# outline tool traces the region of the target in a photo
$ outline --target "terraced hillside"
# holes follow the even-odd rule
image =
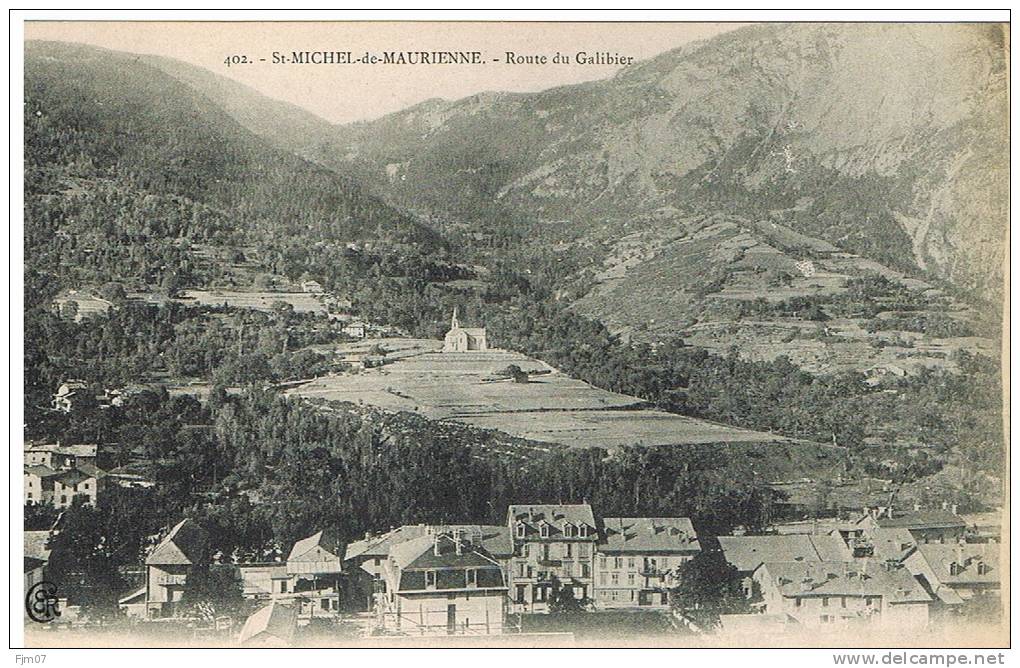
[[[820,373],[853,370],[867,373],[896,366],[911,374],[934,368],[956,369],[952,358],[959,349],[997,356],[997,327],[991,314],[979,312],[933,284],[800,233],[781,223],[718,214],[683,218],[678,224],[634,232],[613,243],[604,264],[591,274],[592,288],[573,305],[578,312],[603,320],[611,330],[633,340],[653,343],[679,334],[689,343],[722,353],[735,346],[746,359],[769,360],[784,356],[805,370]]]

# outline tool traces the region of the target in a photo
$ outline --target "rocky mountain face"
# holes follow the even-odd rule
[[[927,275],[990,301],[1000,300],[1008,194],[1008,34],[1000,25],[780,24],[746,28],[676,50],[623,70],[612,79],[529,94],[481,94],[453,102],[432,100],[376,121],[338,128],[329,144],[315,143],[315,161],[351,171],[394,203],[435,219],[487,227],[517,220],[542,240],[597,239],[607,243],[649,227],[674,228],[685,216],[727,214],[757,223],[772,222],[899,270]]]

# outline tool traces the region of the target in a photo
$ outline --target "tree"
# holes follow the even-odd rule
[[[119,613],[117,594],[123,590],[125,584],[118,571],[117,564],[128,555],[123,554],[122,545],[114,536],[105,530],[102,514],[97,510],[82,504],[81,499],[76,499],[73,505],[64,512],[59,522],[59,531],[48,541],[51,551],[47,569],[48,576],[58,587],[61,597],[66,596],[71,604],[81,605],[84,614],[92,618],[105,619],[114,617]]]
[[[751,601],[746,592],[740,575],[736,568],[727,562],[720,551],[702,552],[680,566],[677,571],[679,585],[670,592],[670,604],[673,608],[703,629],[709,629],[718,625],[720,614],[746,614],[751,612]]]
[[[52,527],[58,516],[58,512],[51,504],[37,503],[33,504],[32,503],[24,505],[24,531],[37,531],[48,530]]]
[[[186,577],[185,592],[182,601],[185,616],[197,617],[212,622],[219,615],[238,616],[247,613],[249,606],[243,596],[235,568],[227,564],[216,564],[195,567]]]
[[[554,577],[552,583],[552,590],[549,600],[549,608],[550,612],[559,613],[573,613],[585,611],[589,606],[589,601],[586,599],[579,599],[574,596],[573,588],[567,586],[563,586],[559,579]]]
[[[108,282],[100,288],[99,293],[102,298],[116,304],[124,301],[127,297],[126,290],[122,284],[114,282]]]
[[[529,383],[529,374],[516,364],[511,364],[499,372],[499,375],[510,377],[516,383]]]

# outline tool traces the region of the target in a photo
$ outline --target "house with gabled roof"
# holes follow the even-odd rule
[[[919,630],[928,626],[931,599],[922,586],[906,568],[889,563],[877,564],[866,559],[842,561],[792,562],[766,562],[757,567],[752,576],[762,594],[762,613],[772,615],[788,615],[806,628],[854,628],[878,622],[885,628],[911,628]]]
[[[296,542],[293,547],[286,561],[286,573],[290,580],[280,582],[282,587],[289,587],[294,597],[299,599],[298,608],[299,614],[306,617],[333,616],[339,613],[340,607],[342,565],[341,560],[341,550],[335,533],[331,530],[320,530],[314,534]]]
[[[957,606],[976,596],[987,595],[998,596],[1001,587],[1002,571],[1000,564],[1001,545],[994,543],[970,543],[944,544],[920,543],[904,562],[907,568],[924,581],[941,604],[947,606]]]
[[[804,534],[769,535],[718,536],[718,541],[725,560],[736,568],[742,575],[749,575],[764,562],[795,562],[806,563],[826,561],[841,561],[850,559],[852,555],[849,548],[840,536],[835,534],[814,535]]]
[[[579,601],[591,601],[594,597],[594,562],[598,530],[592,507],[588,503],[576,504],[523,504],[511,505],[508,510],[507,525],[511,532],[515,550],[511,566],[511,594],[516,611],[547,611],[550,598],[558,589],[565,588]]]
[[[83,464],[77,467],[58,471],[52,478],[52,503],[57,509],[70,507],[76,498],[81,498],[86,505],[96,506],[99,495],[105,486],[106,472],[90,464]]]
[[[378,535],[368,532],[363,539],[348,544],[344,556],[345,571],[343,596],[344,604],[352,609],[369,610],[374,606],[374,594],[386,592],[386,584],[382,576],[384,563],[395,545],[426,535],[437,533],[459,531],[464,538],[481,547],[501,564],[509,581],[510,560],[515,550],[508,527],[497,525],[435,525],[417,524],[398,527]]]
[[[430,532],[392,546],[382,569],[387,591],[377,596],[375,608],[380,631],[408,635],[503,634],[508,609],[507,586],[502,565],[480,545],[475,543],[460,530]]]
[[[601,536],[597,545],[595,603],[599,608],[640,607],[664,607],[668,605],[667,594],[669,588],[676,585],[676,569],[699,553],[702,549],[690,518],[630,518],[608,517],[603,520]]]
[[[863,514],[858,523],[866,534],[869,530],[877,528],[890,529],[907,529],[918,543],[953,544],[964,538],[967,528],[965,520],[955,513],[955,509],[943,509],[903,511],[888,507]]]
[[[146,611],[149,618],[177,617],[180,604],[184,596],[188,576],[197,568],[208,566],[208,534],[194,520],[184,519],[173,527],[146,558]]]

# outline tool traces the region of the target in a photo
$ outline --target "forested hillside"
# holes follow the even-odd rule
[[[131,56],[88,47],[49,43],[29,43],[26,48],[25,97],[26,244],[29,296],[40,300],[63,286],[123,279],[169,288],[199,282],[192,245],[199,243],[237,245],[298,234],[309,243],[375,239],[436,245],[439,240],[428,229],[366,194],[354,183],[295,156],[269,146],[192,89]]]

